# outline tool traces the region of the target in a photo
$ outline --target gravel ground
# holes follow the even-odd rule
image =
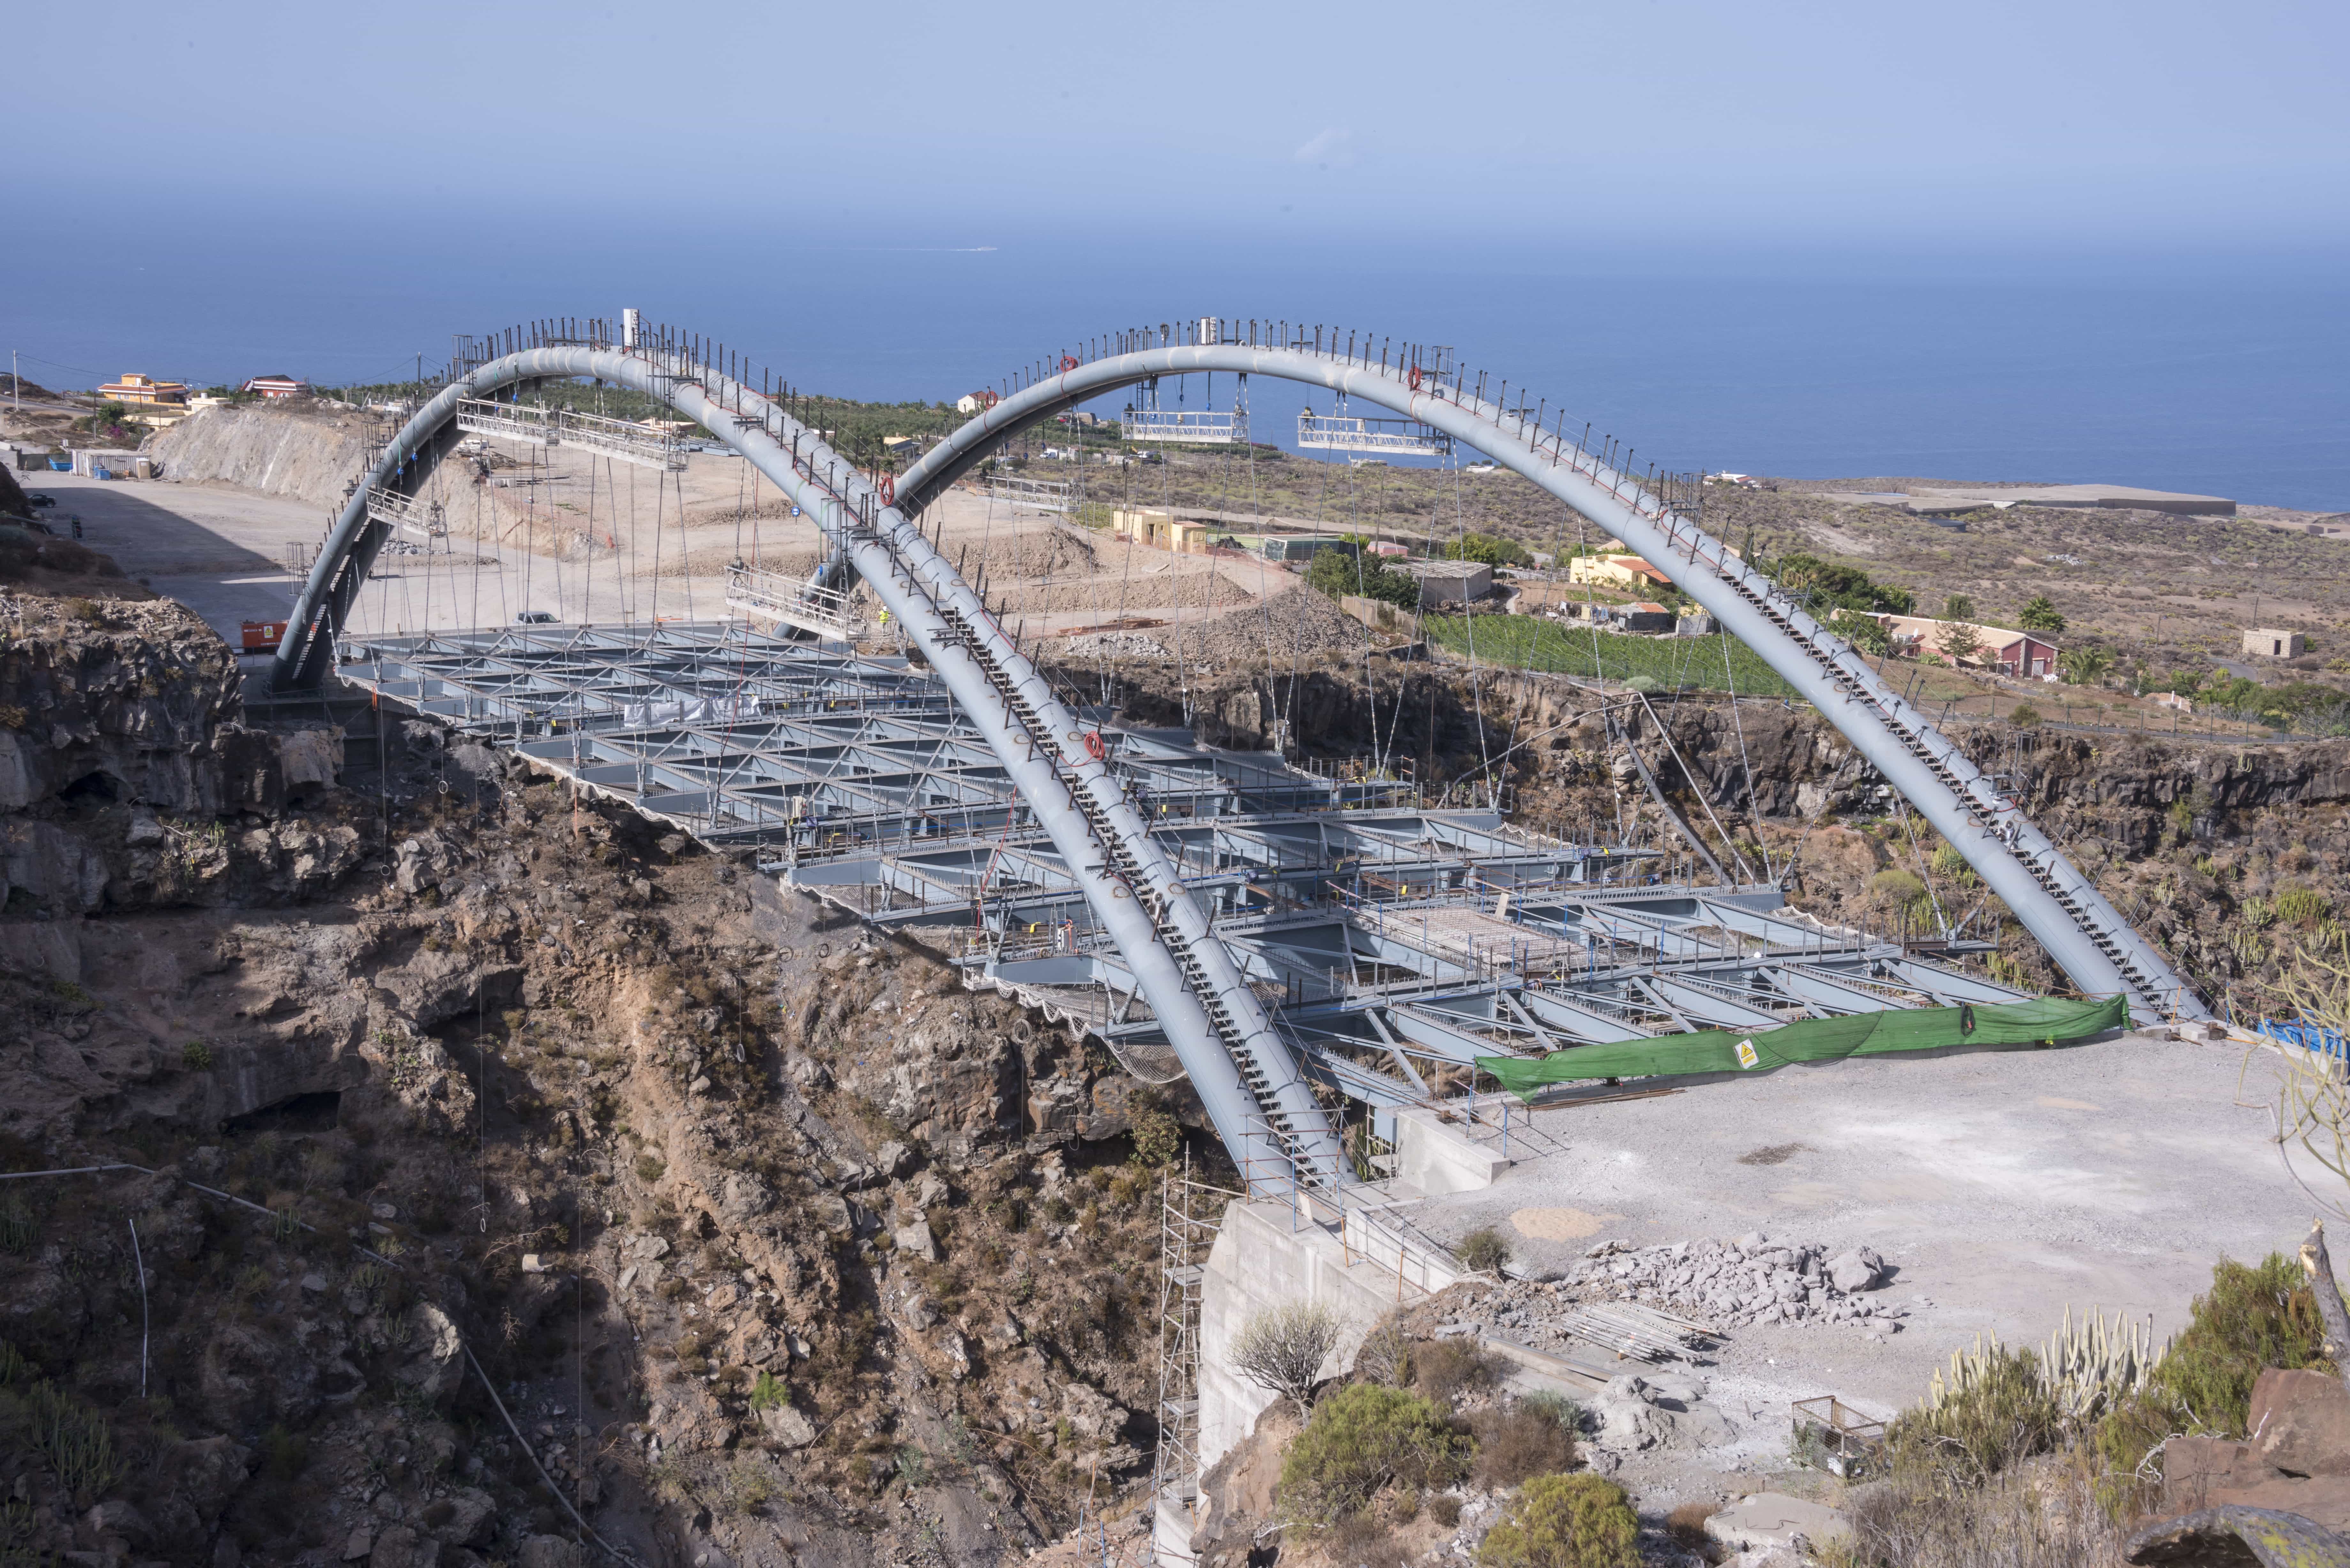
[[[1575,1272],[1599,1241],[1650,1246],[1762,1233],[1775,1240],[1874,1246],[1890,1267],[1890,1281],[1872,1296],[1908,1314],[1880,1343],[1838,1323],[1763,1323],[1737,1329],[1715,1375],[1748,1387],[1756,1407],[1831,1392],[1881,1415],[1917,1401],[1932,1373],[1981,1334],[2017,1343],[2044,1342],[2069,1307],[2153,1318],[2158,1334],[2173,1333],[2221,1255],[2250,1261],[2298,1244],[2314,1207],[2272,1141],[2275,1058],[2228,1044],[2190,1044],[2132,1035],[2068,1049],[1846,1062],[1690,1087],[1676,1095],[1537,1112],[1535,1128],[1557,1151],[1522,1160],[1490,1189],[1431,1200],[1421,1223],[1440,1238],[1493,1223],[1513,1238],[1523,1266]],[[2324,1173],[2302,1171],[2322,1191]]]

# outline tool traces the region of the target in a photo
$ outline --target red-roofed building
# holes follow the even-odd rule
[[[241,388],[241,391],[272,399],[307,395],[312,391],[309,384],[297,378],[283,375],[265,375],[249,379]]]

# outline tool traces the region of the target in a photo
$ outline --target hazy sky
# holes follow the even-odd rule
[[[1762,4],[1711,0],[1525,6],[1335,4],[730,5],[109,4],[29,7],[11,21],[11,221],[194,206],[221,217],[369,214],[383,226],[539,218],[547,235],[576,241],[660,224],[685,244],[753,234],[957,246],[1035,237],[1035,225],[1086,225],[1149,245],[1171,230],[1389,237],[1404,250],[1523,237],[1691,265],[1760,248],[1983,243],[1986,230],[2066,246],[2284,250],[2340,244],[2350,223],[2350,5],[2330,3]]]

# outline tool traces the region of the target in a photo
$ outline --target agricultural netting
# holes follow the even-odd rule
[[[2075,1043],[2128,1025],[2127,1004],[2118,997],[2083,1001],[2042,998],[2010,1003],[1878,1012],[1797,1022],[1753,1032],[1710,1031],[1569,1048],[1541,1058],[1478,1057],[1477,1066],[1524,1098],[1548,1085],[1576,1081],[1764,1071],[1793,1064],[1967,1046],[2056,1045]]]

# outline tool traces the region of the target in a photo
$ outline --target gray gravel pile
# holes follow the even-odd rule
[[[1269,656],[1276,664],[1328,651],[1359,652],[1368,637],[1367,629],[1319,593],[1299,587],[1261,604],[1180,628],[1181,652],[1186,659],[1216,665],[1263,662]]]
[[[1076,657],[1091,658],[1106,657],[1164,659],[1170,657],[1170,648],[1148,635],[1134,632],[1112,631],[1087,634],[1068,639],[1063,646],[1067,655]]]
[[[1886,1332],[1897,1332],[1906,1310],[1869,1295],[1888,1281],[1883,1258],[1866,1246],[1832,1251],[1823,1243],[1778,1241],[1755,1231],[1729,1241],[1708,1240],[1641,1249],[1613,1241],[1593,1248],[1565,1279],[1587,1294],[1604,1293],[1682,1312],[1723,1328],[1769,1323],[1860,1321]]]

